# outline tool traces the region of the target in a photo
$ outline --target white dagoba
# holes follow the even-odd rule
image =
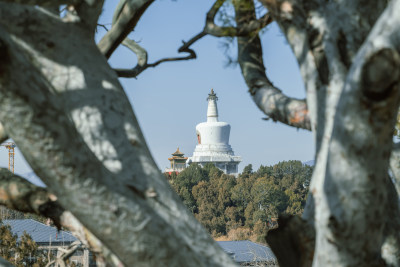
[[[203,166],[207,163],[213,163],[226,174],[232,174],[236,176],[238,173],[238,165],[241,161],[241,156],[234,156],[234,152],[229,144],[230,126],[228,123],[218,121],[218,115],[217,102],[218,98],[212,89],[208,97],[207,122],[202,122],[196,126],[196,131],[198,142],[192,157],[188,157],[187,164],[197,163]]]

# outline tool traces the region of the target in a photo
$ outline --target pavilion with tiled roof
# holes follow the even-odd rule
[[[171,166],[165,170],[165,173],[167,173],[170,175],[174,172],[177,174],[186,168],[186,162],[188,158],[186,157],[184,157],[184,153],[181,152],[178,147],[176,151],[171,155],[173,156],[167,159],[170,161]]]

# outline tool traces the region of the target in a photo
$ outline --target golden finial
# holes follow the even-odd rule
[[[215,93],[212,87],[210,94],[209,92],[208,96],[207,101],[210,100],[218,100],[218,98]]]

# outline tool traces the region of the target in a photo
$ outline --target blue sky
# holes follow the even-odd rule
[[[154,68],[148,69],[135,79],[120,79],[126,91],[143,131],[151,151],[160,169],[168,166],[168,157],[178,148],[190,157],[196,145],[195,125],[206,120],[207,95],[213,87],[219,98],[218,105],[220,121],[225,121],[231,124],[230,143],[236,155],[242,156],[243,161],[239,166],[240,171],[250,162],[255,169],[261,165],[270,165],[285,160],[298,160],[305,161],[312,160],[314,156],[314,146],[312,134],[308,131],[300,130],[278,123],[261,120],[265,116],[252,101],[238,67],[225,67],[227,59],[221,46],[222,39],[206,36],[191,47],[196,51],[198,59],[193,60],[168,63],[164,63]],[[178,48],[183,40],[188,40],[202,29],[205,19],[205,14],[214,2],[207,0],[160,0],[154,2],[145,13],[130,37],[139,42],[149,52],[149,63],[164,57],[176,56]],[[261,37],[263,45],[264,59],[268,76],[272,82],[290,96],[304,99],[305,92],[296,61],[290,48],[276,24],[272,23]],[[136,56],[124,48],[119,48],[109,61],[113,67],[133,67],[136,63]],[[112,10],[117,1],[107,1],[100,21],[105,24],[111,23]],[[30,171],[29,167],[22,158],[21,153],[17,150],[15,163],[16,173],[25,173]],[[0,166],[7,167],[8,161],[6,148],[0,148]],[[234,46],[229,54],[233,56],[238,52]],[[103,35],[104,31],[100,29],[98,35]]]

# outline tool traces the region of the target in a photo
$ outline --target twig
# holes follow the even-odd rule
[[[147,51],[139,45],[134,41],[130,39],[126,38],[122,44],[136,54],[138,63],[133,69],[114,69],[119,77],[132,78],[138,75],[146,69],[150,67],[155,67],[160,64],[164,62],[180,61],[185,60],[195,59],[196,55],[195,51],[189,48],[190,45],[201,38],[206,35],[203,31],[197,35],[187,42],[183,42],[183,44],[178,50],[179,53],[189,53],[189,55],[182,57],[171,57],[160,59],[153,63],[147,63],[148,57]]]
[[[130,78],[134,78],[148,68],[157,66],[162,63],[167,62],[179,61],[195,59],[197,56],[194,50],[189,48],[190,46],[208,34],[218,37],[239,36],[244,36],[252,33],[256,33],[265,26],[272,22],[271,17],[267,14],[258,20],[253,20],[249,22],[241,28],[229,27],[222,27],[218,26],[213,22],[218,11],[225,1],[226,0],[217,0],[208,12],[206,18],[206,23],[203,31],[202,31],[183,44],[178,50],[179,53],[187,53],[190,55],[179,57],[169,57],[160,59],[152,63],[147,63],[148,54],[146,50],[131,39],[125,38],[125,40],[121,43],[136,54],[138,62],[134,68],[130,69],[114,69],[119,77]],[[113,23],[117,22],[125,4],[125,0],[122,0],[119,4],[114,14]]]
[[[103,37],[98,44],[100,50],[108,59],[116,49],[125,39],[130,32],[132,32],[141,16],[154,0],[148,0],[128,1],[122,0],[118,6],[115,12],[114,18],[114,22],[110,30]]]
[[[97,23],[97,26],[102,28],[106,31],[110,30],[105,26],[107,25],[103,24]]]

